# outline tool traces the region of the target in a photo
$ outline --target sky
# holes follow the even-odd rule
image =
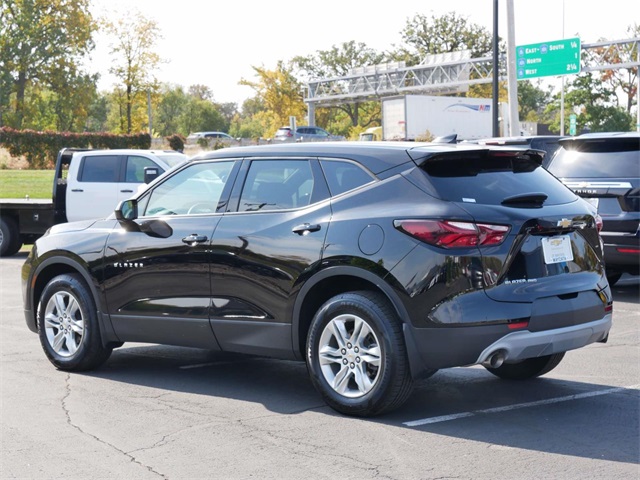
[[[408,20],[419,14],[440,16],[453,11],[492,32],[494,0],[394,0],[386,4],[381,0],[352,2],[345,0],[319,0],[311,2],[249,0],[245,1],[184,0],[169,2],[154,0],[91,0],[91,12],[95,18],[104,17],[119,18],[137,11],[157,23],[162,37],[155,50],[164,61],[156,75],[160,82],[185,86],[197,84],[207,85],[218,103],[235,102],[240,108],[244,100],[255,95],[250,87],[237,85],[242,78],[252,81],[256,79],[252,66],[274,69],[279,60],[287,61],[296,56],[308,56],[352,40],[379,51],[386,51],[401,43],[401,33]],[[513,0],[515,44],[522,45],[579,36],[583,44],[596,42],[603,38],[617,40],[629,38],[627,28],[635,22],[640,23],[640,1],[633,0]],[[90,67],[91,71],[101,73],[100,89],[109,90],[115,81],[109,74],[109,39],[98,35]],[[498,0],[499,36],[507,40],[507,0]]]

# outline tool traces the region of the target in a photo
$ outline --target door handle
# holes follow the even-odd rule
[[[122,190],[119,192],[124,193],[133,193],[133,190],[129,190],[125,189],[126,190]]]
[[[75,192],[83,192],[83,189],[73,189],[70,191]]]
[[[182,239],[182,242],[191,246],[195,246],[197,244],[205,242],[208,240],[208,237],[204,235],[192,234]]]
[[[304,223],[306,224],[299,225],[293,228],[292,232],[302,236],[307,234],[311,232],[319,231],[322,227],[318,224],[314,224]]]

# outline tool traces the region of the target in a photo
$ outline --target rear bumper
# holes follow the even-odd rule
[[[507,364],[531,358],[549,355],[579,348],[597,342],[604,341],[607,337],[612,325],[612,314],[608,314],[602,319],[584,324],[538,332],[522,331],[514,332],[507,335],[485,348],[478,358],[475,363],[480,364],[489,360],[495,353],[499,352],[503,354]]]
[[[549,355],[583,347],[592,343],[606,341],[612,324],[612,312],[594,320],[555,328],[535,331],[535,321],[529,321],[529,329],[510,331],[507,325],[465,326],[438,328],[416,328],[408,324],[403,324],[405,342],[413,378],[420,378],[438,369],[474,365],[487,361],[496,353],[501,353],[506,362],[515,362],[529,358]]]

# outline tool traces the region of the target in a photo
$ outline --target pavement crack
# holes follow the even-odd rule
[[[71,374],[67,373],[65,380],[65,393],[61,400],[61,406],[66,418],[67,424],[81,433],[93,439],[102,444],[107,446],[128,458],[130,462],[134,463],[138,465],[161,478],[169,480],[167,476],[157,471],[153,467],[144,464],[138,460],[132,455],[126,452],[114,445],[86,431],[74,423],[71,417],[70,409],[67,404],[67,402],[71,394],[71,383],[70,385]]]

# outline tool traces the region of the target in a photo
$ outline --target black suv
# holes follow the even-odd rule
[[[230,148],[202,154],[152,182],[145,191],[120,205],[110,219],[58,225],[37,241],[22,270],[26,325],[39,335],[46,356],[60,370],[77,371],[99,367],[122,342],[160,343],[307,361],[312,382],[333,409],[351,415],[376,415],[399,407],[410,394],[413,380],[426,377],[442,368],[482,364],[495,376],[507,379],[527,379],[547,373],[560,362],[566,351],[606,340],[612,321],[612,300],[603,265],[597,222],[592,207],[541,167],[541,152],[471,145],[403,143],[329,142]]]
[[[577,137],[560,140],[561,148],[553,159],[548,169],[576,193],[594,206],[602,218],[603,224],[601,235],[604,242],[604,251],[607,275],[610,284],[615,284],[624,272],[637,276],[640,272],[640,134],[632,132],[626,133],[611,133],[585,134]]]

